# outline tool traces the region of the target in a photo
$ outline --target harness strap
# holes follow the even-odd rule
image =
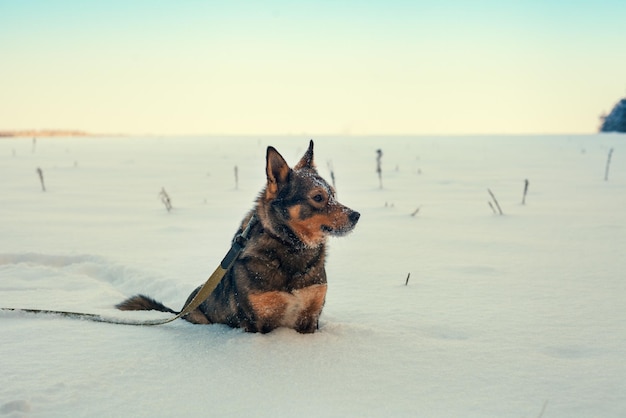
[[[234,239],[230,249],[219,265],[203,285],[191,301],[176,315],[172,317],[164,319],[148,320],[141,321],[111,318],[104,317],[96,314],[49,310],[6,308],[1,308],[1,310],[12,311],[19,311],[31,313],[56,314],[72,318],[86,319],[91,321],[125,325],[145,326],[160,325],[166,324],[187,315],[198,307],[203,301],[207,299],[220,282],[239,256],[247,243],[250,231],[257,221],[256,214],[253,214],[244,230],[239,234]]]

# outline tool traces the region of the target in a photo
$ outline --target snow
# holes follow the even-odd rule
[[[334,167],[339,201],[362,214],[354,233],[330,241],[327,265],[329,288],[319,332],[306,336],[284,328],[262,336],[219,325],[193,325],[183,321],[155,327],[112,325],[52,316],[0,310],[0,416],[155,416],[291,416],[558,417],[626,417],[626,256],[626,149],[623,134],[579,136],[429,137],[314,138],[316,162],[321,175],[330,180],[329,166]],[[308,147],[308,137],[159,138],[96,138],[0,139],[0,307],[69,310],[122,318],[159,318],[165,313],[116,311],[112,305],[141,291],[179,310],[190,292],[210,275],[228,249],[230,240],[264,183],[265,147],[273,144],[291,165],[295,164]],[[490,188],[503,208],[504,216],[495,215],[488,205]],[[158,196],[163,187],[171,197],[174,209],[168,213]],[[376,151],[382,148],[383,190],[376,174]],[[610,148],[614,149],[608,182],[604,180],[605,162]],[[525,206],[521,204],[524,178],[531,182]],[[36,169],[42,168],[47,191],[42,193]],[[239,188],[235,188],[234,167],[238,166]]]

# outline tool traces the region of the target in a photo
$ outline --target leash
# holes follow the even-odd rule
[[[9,308],[0,308],[1,310],[23,312],[39,314],[54,314],[72,318],[89,320],[95,322],[107,323],[124,325],[145,326],[163,325],[185,316],[197,308],[202,302],[208,298],[240,255],[247,243],[250,231],[257,222],[256,214],[253,214],[244,230],[234,238],[233,242],[229,251],[215,270],[188,304],[184,306],[181,312],[172,317],[164,319],[148,320],[139,321],[104,317],[97,314],[49,310]]]

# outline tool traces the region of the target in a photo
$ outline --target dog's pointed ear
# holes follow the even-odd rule
[[[294,168],[298,170],[305,168],[314,168],[314,158],[313,149],[314,145],[313,140],[310,140],[309,147],[308,149],[302,158]]]
[[[287,163],[274,147],[269,146],[267,149],[266,160],[267,187],[266,192],[266,197],[269,199],[275,197],[277,194],[280,186],[288,181],[291,170]]]

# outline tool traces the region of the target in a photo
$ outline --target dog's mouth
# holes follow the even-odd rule
[[[325,233],[334,236],[341,236],[345,235],[353,230],[361,215],[357,212],[352,211],[349,216],[349,222],[344,225],[340,227],[334,227],[330,225],[324,224],[321,225],[321,230]]]
[[[340,228],[334,228],[330,226],[326,225],[322,225],[321,230],[326,234],[337,237],[346,235],[347,234],[352,231],[355,225],[354,224],[350,224]]]

